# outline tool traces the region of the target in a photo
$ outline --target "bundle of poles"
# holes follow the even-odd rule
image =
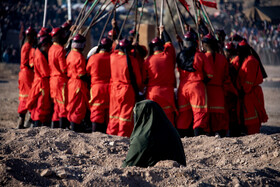
[[[116,13],[117,9],[125,4],[130,4],[130,5],[125,18],[120,29],[117,39],[119,39],[123,30],[123,29],[133,7],[135,7],[135,13],[134,28],[137,37],[139,32],[145,4],[149,1],[146,0],[85,0],[85,1],[72,27],[70,36],[66,44],[66,48],[69,45],[74,36],[78,33],[84,36],[86,36],[89,30],[107,16],[107,19],[105,23],[99,39],[98,44],[99,44],[103,36],[110,19],[116,19]],[[189,25],[186,21],[185,17],[180,8],[179,4],[181,5],[194,23],[195,24],[197,33],[199,33],[198,16],[202,17],[207,26],[209,31],[215,36],[215,31],[204,5],[201,0],[187,0],[192,2],[192,7],[194,11],[194,16],[190,13],[188,4],[186,0],[160,0],[160,15],[158,16],[157,0],[151,0],[154,4],[155,23],[158,29],[162,24],[163,26],[163,22],[165,3],[167,8],[170,15],[173,26],[180,49],[182,46],[178,31],[175,22],[173,13],[170,5],[174,6],[176,10],[175,14],[177,14],[182,33],[184,36],[185,32],[184,25]],[[67,0],[68,8],[68,19],[71,20],[72,19],[71,12],[71,0]],[[43,28],[46,24],[47,4],[47,0],[45,0],[45,5],[43,21]],[[82,28],[85,24],[88,19],[91,19],[88,26],[87,26],[82,33]],[[138,7],[139,1],[141,1],[140,11],[139,12]],[[160,37],[159,29],[156,36]],[[99,8],[94,12],[95,9],[99,4]],[[109,6],[113,8],[108,11]]]

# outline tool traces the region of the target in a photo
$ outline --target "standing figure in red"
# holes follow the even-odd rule
[[[26,40],[21,50],[21,60],[19,76],[18,85],[19,83],[18,89],[19,87],[19,104],[18,109],[19,117],[18,127],[16,127],[20,129],[24,128],[24,124],[25,118],[27,111],[27,107],[26,105],[29,94],[32,84],[34,76],[33,68],[32,70],[33,64],[34,52],[32,46],[35,43],[36,39],[36,32],[33,28],[29,27],[25,32],[26,36]]]
[[[150,55],[145,61],[143,65],[143,81],[146,85],[146,99],[148,99],[157,102],[161,106],[171,123],[175,126],[175,115],[177,111],[175,103],[175,99],[174,88],[176,88],[175,68],[176,56],[175,50],[173,44],[172,46],[171,40],[167,32],[165,31],[164,26],[161,26],[160,29],[162,40],[157,37],[152,40],[149,46],[150,50]]]
[[[91,56],[88,61],[87,68],[86,66],[87,73],[91,78],[90,100],[89,102],[91,114],[90,118],[92,123],[92,132],[98,131],[101,132],[106,133],[107,125],[109,118],[109,98],[110,100],[109,88],[111,75],[110,62],[110,57],[112,44],[112,40],[108,38],[103,38],[100,45],[98,47],[96,53]]]
[[[70,78],[67,85],[68,91],[68,100],[67,109],[68,113],[67,118],[70,122],[70,129],[76,132],[82,132],[83,130],[82,121],[85,117],[88,106],[88,92],[86,80],[86,62],[82,52],[85,47],[86,41],[85,37],[81,36],[82,35],[77,34],[73,39],[71,47],[72,48],[66,60],[67,68],[67,74]]]
[[[208,98],[206,88],[206,83],[213,78],[213,68],[211,63],[209,63],[204,53],[197,51],[198,44],[193,33],[187,32],[184,36],[185,42],[184,40],[185,46],[183,49],[177,56],[176,60],[178,65],[178,70],[180,74],[180,82],[177,95],[178,99],[179,115],[177,121],[177,128],[179,133],[181,137],[188,136],[192,136],[193,132],[195,136],[202,135],[209,131],[208,122]]]
[[[51,114],[51,107],[50,88],[49,81],[50,73],[48,61],[48,51],[52,43],[49,34],[45,28],[42,28],[38,34],[39,44],[38,42],[38,47],[35,52],[34,61],[34,79],[28,100],[27,105],[28,108],[31,112],[31,117],[34,122],[33,127],[38,127],[42,125],[49,126]]]
[[[64,38],[64,33],[62,29],[60,28],[53,28],[53,29],[51,33],[53,44],[49,50],[48,55],[49,64],[50,70],[50,90],[51,98],[53,99],[54,107],[54,112],[52,118],[52,123],[51,127],[54,128],[65,128],[68,126],[67,117],[67,112],[66,108],[67,104],[67,91],[66,87],[68,79],[67,74],[66,57],[65,59],[66,52],[63,47],[65,39]]]
[[[131,53],[132,44],[126,39],[122,39],[119,44],[120,49],[114,50],[110,57],[111,69],[111,89],[110,96],[109,117],[109,121],[107,129],[107,134],[114,135],[129,137],[133,130],[134,125],[133,116],[133,108],[135,104],[136,100],[137,93],[135,91],[136,87],[140,88],[142,83],[141,72],[140,74],[139,64],[138,60]],[[132,85],[134,81],[136,85]],[[134,72],[130,72],[131,69]]]
[[[206,55],[209,63],[213,64],[214,76],[207,84],[208,103],[209,111],[209,125],[211,133],[221,137],[225,137],[227,133],[229,124],[227,120],[227,116],[225,112],[225,95],[231,87],[237,95],[237,91],[233,87],[229,75],[229,70],[228,63],[224,55],[219,53],[218,41],[211,34],[207,34],[202,41],[203,47],[206,51],[205,55]]]
[[[258,133],[260,132],[261,122],[267,122],[268,118],[264,105],[264,98],[263,94],[262,89],[260,85],[263,81],[263,76],[260,63],[253,55],[250,47],[247,42],[244,40],[239,43],[237,48],[238,50],[240,68],[238,72],[237,82],[237,86],[239,94],[239,107],[240,111],[238,112],[240,120],[240,122],[244,124],[248,135]]]
[[[230,137],[235,137],[240,136],[241,131],[241,127],[239,126],[237,114],[237,105],[238,97],[237,95],[232,93],[228,93],[225,97],[227,113],[228,115],[229,129],[229,133],[228,133]],[[225,56],[227,59],[229,66],[229,74],[232,83],[236,90],[236,82],[239,66],[239,59],[235,45],[231,42],[225,44],[224,51]]]

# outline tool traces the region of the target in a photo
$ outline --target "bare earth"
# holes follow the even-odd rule
[[[260,134],[236,138],[219,138],[202,136],[182,139],[188,166],[184,167],[173,161],[161,161],[153,167],[145,168],[134,167],[122,168],[121,166],[129,147],[129,139],[125,138],[98,133],[86,134],[73,132],[69,130],[57,129],[53,130],[46,127],[20,130],[16,129],[18,100],[17,75],[19,69],[18,65],[9,65],[0,63],[0,186],[236,186],[280,186],[280,102],[280,66],[266,66],[269,77],[263,84],[266,108],[269,116],[269,122],[263,125]]]

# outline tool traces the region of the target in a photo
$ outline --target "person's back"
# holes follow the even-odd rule
[[[67,72],[66,57],[65,59],[66,52],[63,46],[63,32],[61,28],[53,28],[52,32],[51,33],[53,44],[50,48],[48,54],[48,58],[50,70],[50,84],[51,98],[53,99],[54,107],[54,112],[52,118],[52,128],[66,128],[68,125],[67,116],[67,112],[66,108],[67,104],[67,98],[68,92],[67,87],[66,85],[68,81]]]
[[[265,108],[264,103],[264,98],[262,89],[260,85],[263,81],[263,72],[261,71],[260,62],[251,54],[250,47],[245,41],[241,41],[238,45],[239,56],[241,67],[239,70],[237,80],[237,87],[239,94],[239,105],[240,111],[239,115],[240,121],[246,128],[248,134],[254,134],[260,132],[260,127],[262,122],[266,122],[268,119]]]
[[[70,129],[76,132],[80,132],[83,131],[82,121],[86,115],[86,111],[88,107],[88,92],[87,85],[85,81],[86,75],[86,65],[84,56],[82,54],[82,50],[84,49],[86,40],[82,35],[77,34],[73,39],[71,46],[72,48],[66,59],[67,69],[67,76],[70,78],[67,84],[68,92],[68,101],[66,109],[68,110],[67,118],[70,122]]]
[[[165,86],[174,87],[176,81],[175,78],[175,54],[174,52],[175,50],[172,44],[169,42],[164,45],[164,50],[160,52],[161,51],[155,51],[153,55],[150,56],[145,60],[144,65],[144,70],[146,70],[147,71],[148,81],[147,87],[154,86]]]
[[[117,50],[116,50],[111,54],[110,58],[111,72],[111,78],[112,84],[130,84],[131,82],[129,76],[129,71],[127,65],[127,61],[125,53],[121,51]],[[139,87],[140,87],[142,82],[140,70],[138,61],[134,58],[132,54],[128,54],[131,61],[131,64],[135,74],[136,78],[136,82]]]
[[[100,83],[109,83],[110,81],[111,76],[110,59],[110,53],[108,52],[103,51],[101,52],[100,52],[91,56],[88,61],[87,68],[87,72],[90,76],[91,78],[91,84]]]
[[[145,61],[143,67],[143,81],[146,86],[146,93],[145,98],[156,102],[162,107],[171,123],[175,126],[175,116],[177,112],[175,101],[174,89],[176,86],[175,70],[176,56],[174,47],[171,42],[171,39],[166,31],[165,31],[163,25],[160,29],[162,34],[162,40],[157,37],[152,40],[149,45],[150,55]]]
[[[196,136],[204,134],[209,131],[208,124],[208,100],[205,83],[207,83],[213,76],[213,68],[211,63],[207,59],[203,53],[197,51],[197,42],[193,34],[189,32],[184,36],[187,47],[178,54],[177,59],[178,68],[180,75],[180,82],[177,95],[178,100],[179,116],[177,120],[177,127],[181,137],[188,136],[192,136],[193,133]]]
[[[186,162],[185,155],[182,143],[180,137],[178,133],[167,118],[164,112],[160,106],[155,102],[148,100],[143,100],[145,101],[138,102],[134,108],[135,112],[135,122],[133,131],[131,135],[130,142],[130,146],[125,160],[122,165],[123,167],[130,166],[146,167],[153,166],[160,160],[172,160],[176,161],[180,164],[186,166]]]
[[[187,84],[193,83],[197,82],[202,81],[207,77],[212,78],[213,76],[213,71],[212,64],[209,63],[204,53],[197,51],[195,54],[193,62],[193,68],[196,70],[192,72],[184,70],[180,68],[178,68],[180,75],[180,82],[183,82]]]

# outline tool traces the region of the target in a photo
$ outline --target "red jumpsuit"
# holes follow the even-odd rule
[[[53,43],[53,44],[50,48],[48,53],[48,57],[50,70],[50,93],[54,103],[54,112],[52,117],[52,121],[59,121],[59,118],[66,118],[67,116],[67,112],[66,108],[67,104],[67,91],[66,87],[68,79],[67,74],[67,69],[65,55],[66,53],[63,47],[57,43]]]
[[[193,129],[198,128],[202,128],[205,132],[209,132],[208,121],[208,98],[207,94],[206,87],[203,81],[205,77],[212,78],[213,76],[213,68],[211,63],[207,59],[204,53],[196,51],[194,58],[193,66],[196,71],[194,72],[189,72],[178,68],[180,75],[180,82],[178,90],[178,99],[179,115],[177,121],[177,129],[188,129],[193,121]]]
[[[111,91],[110,95],[109,118],[109,123],[107,129],[107,134],[122,136],[130,137],[133,130],[134,125],[133,116],[133,108],[135,104],[135,93],[130,81],[128,68],[127,63],[126,55],[120,51],[116,50],[110,55],[111,73]],[[135,75],[138,88],[141,86],[142,80],[140,71],[139,67],[139,63],[136,58],[133,57],[133,55],[129,55],[131,62],[132,67]]]
[[[157,102],[161,106],[171,123],[175,126],[175,116],[174,112],[178,112],[177,111],[175,103],[175,99],[174,88],[176,87],[175,68],[176,57],[175,50],[173,46],[170,42],[166,42],[164,46],[164,52],[155,51],[153,55],[149,56],[145,61],[143,65],[143,81],[148,80],[146,94],[146,99],[148,99]]]
[[[77,124],[80,124],[84,118],[86,114],[86,111],[88,107],[88,91],[86,82],[85,82],[79,78],[86,74],[86,66],[85,59],[81,53],[75,49],[72,49],[68,56],[67,57],[66,61],[67,65],[67,74],[70,78],[67,85],[68,93],[68,99],[67,110],[68,112],[67,117],[70,122],[73,122]]]
[[[37,48],[35,52],[34,63],[34,70],[35,74],[34,79],[30,93],[28,99],[27,106],[28,108],[31,112],[31,117],[33,121],[38,121],[38,120],[43,123],[48,122],[50,121],[51,113],[51,102],[50,93],[49,78],[50,74],[48,62],[46,58],[42,52]]]
[[[26,105],[30,90],[31,89],[34,76],[34,71],[29,67],[33,67],[31,65],[33,62],[33,57],[34,59],[33,53],[34,55],[34,50],[31,45],[27,42],[22,46],[21,53],[21,60],[19,76],[18,85],[19,83],[18,89],[19,87],[19,100],[18,113],[21,114],[25,114],[27,111],[27,107]],[[32,60],[32,63],[31,62],[30,60]]]
[[[109,100],[110,98],[109,89],[111,73],[110,66],[110,53],[102,51],[99,52],[99,53],[92,55],[89,59],[86,69],[87,73],[91,76],[91,80],[90,99],[89,103],[91,112],[91,122],[102,123],[106,122],[107,123],[108,123],[109,111]]]
[[[264,105],[264,98],[263,94],[262,89],[259,85],[263,82],[263,77],[261,72],[259,62],[252,56],[248,56],[244,61],[238,73],[237,82],[237,88],[241,90],[242,89],[245,93],[244,99],[239,99],[239,105],[238,109],[242,107],[244,118],[244,122],[247,129],[247,134],[254,134],[260,132],[260,127],[262,122],[267,122],[268,118]]]
[[[236,92],[235,94],[231,93],[227,94],[225,97],[225,103],[227,114],[226,112],[227,118],[227,120],[229,124],[229,135],[232,136],[239,136],[241,127],[239,127],[238,123],[239,123],[237,115],[237,108],[238,94],[236,88],[236,82],[237,74],[239,67],[239,57],[237,56],[233,57],[235,58],[230,59],[229,66],[229,74],[232,83]]]
[[[30,51],[29,58],[29,66],[33,68],[34,64],[34,60],[35,54],[36,49],[32,47]]]
[[[214,74],[213,78],[210,81],[207,85],[208,102],[209,112],[209,118],[210,130],[213,132],[217,132],[221,130],[223,130],[227,131],[229,127],[228,119],[226,114],[225,113],[225,95],[227,91],[229,91],[234,90],[234,89],[229,76],[229,70],[228,63],[226,59],[222,54],[216,53],[215,54],[215,60],[213,63],[213,57],[211,53],[210,52],[206,52],[205,54],[209,62],[213,64]],[[236,90],[235,93],[237,93]]]

